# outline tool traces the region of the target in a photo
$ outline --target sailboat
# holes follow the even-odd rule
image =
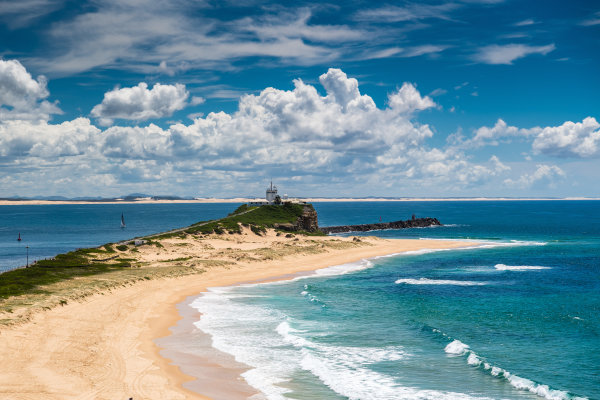
[[[121,219],[121,226],[120,224],[121,229],[125,228],[126,227],[124,219],[124,216],[122,212]]]
[[[22,240],[20,235],[20,231],[18,235],[17,241],[21,241]]]

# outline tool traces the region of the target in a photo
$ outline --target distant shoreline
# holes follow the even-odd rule
[[[76,200],[0,200],[0,205],[35,205],[96,204],[201,204],[224,203],[245,203],[264,199],[259,198],[243,198],[206,198],[171,200],[157,200],[147,199],[125,200],[100,200],[96,201]],[[446,201],[599,201],[600,197],[576,197],[554,198],[538,198],[530,197],[526,198],[494,197],[428,198],[339,198],[312,197],[310,198],[298,198],[301,200],[312,203],[325,202],[412,202],[416,201],[423,202]]]

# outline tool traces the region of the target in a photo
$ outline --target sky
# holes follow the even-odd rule
[[[50,195],[71,197],[92,196],[114,197],[132,193],[200,197],[262,196],[270,180],[289,196],[360,197],[600,197],[600,2],[587,0],[559,1],[551,0],[529,1],[504,0],[295,2],[152,0],[0,0],[0,197]]]

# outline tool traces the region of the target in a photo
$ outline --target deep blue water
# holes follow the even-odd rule
[[[212,335],[213,345],[252,367],[243,377],[270,399],[455,399],[478,398],[535,399],[600,398],[600,201],[463,201],[449,202],[315,203],[321,226],[409,219],[411,215],[436,217],[446,225],[442,227],[362,233],[394,238],[433,238],[486,240],[484,248],[408,254],[363,261],[333,269],[320,271],[320,275],[286,282],[217,289],[196,299],[193,305],[204,314],[197,325]],[[80,247],[94,246],[227,215],[238,204],[102,205],[0,206],[0,267],[24,265],[24,246],[29,244],[31,257],[45,257]],[[128,228],[119,229],[120,212],[124,213]],[[24,239],[20,244],[15,240],[19,231]]]
[[[14,205],[0,206],[0,271],[25,265],[28,250],[30,261],[49,257],[79,248],[91,247],[185,226],[204,220],[224,217],[240,204],[87,204],[81,205],[57,204],[55,205]],[[126,229],[120,229],[120,219],[123,212],[126,224]],[[20,232],[22,239],[21,243],[16,240]]]

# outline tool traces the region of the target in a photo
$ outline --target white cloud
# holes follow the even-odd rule
[[[34,21],[40,17],[55,11],[62,5],[63,0],[21,0],[17,1],[9,0],[0,0],[0,18],[10,29],[20,28],[29,25]]]
[[[483,63],[492,64],[503,64],[510,65],[516,60],[532,54],[540,54],[544,55],[556,49],[555,45],[551,44],[543,46],[530,46],[522,44],[509,44],[505,45],[492,45],[479,48],[478,52],[473,56],[475,60]]]
[[[476,130],[474,137],[467,142],[470,145],[477,146],[475,147],[486,145],[498,145],[501,140],[505,140],[511,138],[525,138],[537,133],[542,130],[539,128],[524,129],[507,125],[505,121],[499,118],[493,127],[481,127]]]
[[[562,169],[555,165],[538,164],[536,170],[530,174],[524,174],[519,178],[515,180],[507,179],[503,182],[509,186],[515,186],[523,188],[537,187],[539,188],[554,187],[556,181],[565,178],[566,175]]]
[[[236,60],[249,57],[265,58],[280,64],[309,65],[322,64],[337,59],[343,54],[357,54],[353,42],[376,36],[377,27],[369,30],[343,25],[324,25],[311,22],[312,10],[304,8],[290,12],[281,7],[263,8],[260,14],[232,20],[209,17],[206,9],[221,6],[198,2],[186,2],[184,7],[180,0],[167,0],[159,2],[144,0],[125,2],[113,0],[99,0],[94,2],[94,9],[53,24],[47,34],[51,45],[47,49],[52,58],[43,54],[30,60],[45,71],[57,74],[70,74],[102,67],[125,69],[148,74],[160,72],[172,76],[181,71],[200,68],[225,70],[232,67]],[[380,47],[378,41],[372,47]]]
[[[357,109],[367,110],[375,108],[375,104],[369,96],[361,96],[358,87],[358,81],[354,78],[349,78],[342,70],[331,68],[328,72],[320,76],[319,80],[321,84],[326,90],[329,98],[341,106],[344,111],[351,109]]]
[[[466,140],[459,140],[458,147],[478,147],[488,145],[496,146],[501,143],[507,143],[514,139],[532,141],[532,148],[535,154],[544,154],[557,157],[572,157],[579,158],[594,157],[600,155],[600,124],[594,117],[587,117],[581,122],[566,121],[561,126],[522,128],[508,125],[504,120],[499,119],[493,127],[480,127],[475,132],[473,138]]]
[[[305,39],[313,41],[339,43],[363,40],[367,32],[358,28],[351,28],[345,25],[326,25],[308,24],[313,14],[310,8],[301,8],[292,12],[285,12],[275,15],[266,16],[256,20],[249,17],[235,23],[241,31],[245,31],[255,33],[258,38],[262,40],[269,40],[278,39],[283,37],[301,39]]]
[[[194,106],[194,105],[198,105],[202,104],[206,101],[205,98],[204,98],[200,96],[193,96],[190,102],[190,104]]]
[[[66,121],[60,124],[50,124],[44,121],[34,122],[17,120],[0,123],[0,157],[5,157],[9,159],[14,159],[26,157],[38,157],[44,159],[80,155],[88,153],[93,153],[96,149],[100,130],[91,124],[88,118],[78,118],[72,121]]]
[[[585,26],[594,26],[600,24],[600,12],[596,12],[592,17],[585,20],[580,23],[580,25]]]
[[[496,155],[493,155],[490,159],[490,163],[492,164],[492,168],[495,172],[500,173],[511,170],[512,169],[508,166],[502,163]]]
[[[422,45],[409,48],[399,56],[404,57],[415,57],[423,55],[436,55],[441,52],[449,48],[451,46],[443,45],[433,45],[427,44],[429,45]]]
[[[45,100],[49,95],[47,88],[47,79],[43,76],[39,76],[36,81],[19,61],[15,60],[0,60],[0,121],[13,119],[32,120],[48,120],[51,114],[58,114],[62,112],[55,103],[51,103]]]
[[[269,87],[256,94],[242,95],[235,113],[213,112],[206,115],[191,115],[192,121],[173,124],[166,128],[151,124],[144,126],[113,126],[103,130],[96,127],[86,117],[53,125],[45,121],[0,120],[0,161],[4,166],[0,177],[3,187],[25,192],[30,187],[69,191],[79,188],[75,195],[138,190],[157,193],[201,194],[201,189],[210,181],[213,195],[240,194],[239,188],[272,176],[285,183],[326,195],[337,195],[342,190],[351,190],[358,194],[375,185],[385,191],[385,195],[404,195],[416,192],[443,195],[471,193],[486,185],[498,187],[500,182],[518,188],[544,188],[557,182],[566,175],[559,166],[540,164],[530,172],[504,179],[517,171],[514,164],[507,165],[493,154],[474,162],[475,155],[467,153],[472,147],[461,144],[493,144],[516,138],[534,142],[534,151],[552,155],[591,156],[597,153],[598,122],[590,117],[579,123],[566,123],[557,127],[521,129],[499,120],[493,127],[478,128],[471,140],[459,139],[443,148],[433,148],[427,143],[435,134],[429,125],[417,122],[418,112],[437,106],[430,98],[422,95],[413,84],[406,83],[388,96],[387,105],[378,107],[369,95],[361,93],[359,82],[338,69],[330,69],[318,78],[326,93],[322,95],[316,87],[297,79],[292,90],[281,90]],[[119,98],[140,115],[155,108],[130,106],[147,103],[130,99],[146,96],[153,91],[143,86],[134,87],[141,96],[124,96],[120,89],[115,91]],[[416,187],[409,193],[398,188]]]
[[[532,25],[536,23],[533,19],[527,19],[520,21],[514,24],[514,26],[520,27],[523,26],[528,26]]]
[[[102,103],[95,106],[91,111],[91,115],[100,119],[102,125],[111,125],[114,119],[124,119],[142,121],[155,118],[163,118],[171,115],[176,111],[183,109],[187,104],[186,102],[189,94],[184,85],[180,84],[172,85],[166,85],[156,84],[149,91],[148,86],[145,82],[141,82],[137,86],[129,88],[117,88],[109,92],[105,93]],[[203,101],[196,97],[195,104],[199,104]]]
[[[400,89],[395,93],[389,95],[389,104],[392,109],[401,113],[412,113],[418,111],[437,106],[428,96],[422,97],[414,85],[410,83],[404,83]]]
[[[424,19],[449,19],[448,14],[461,6],[454,3],[446,3],[438,5],[428,5],[416,3],[410,4],[404,7],[392,6],[388,6],[367,10],[360,11],[355,15],[355,19],[361,21],[389,22],[416,21]]]
[[[587,117],[581,122],[574,122],[568,121],[559,126],[543,128],[533,142],[533,150],[538,153],[542,153],[559,157],[591,157],[600,155],[600,125],[594,117]]]
[[[87,118],[81,118],[56,125],[22,122],[1,124],[1,156],[14,161],[14,166],[24,162],[31,168],[43,165],[45,179],[63,184],[65,175],[73,181],[71,185],[91,185],[90,176],[114,188],[130,184],[158,185],[162,190],[181,190],[210,177],[222,183],[241,182],[255,182],[258,176],[266,175],[295,177],[293,181],[319,188],[379,181],[381,172],[392,181],[422,178],[421,187],[454,181],[453,188],[472,185],[499,174],[498,162],[492,160],[484,165],[473,164],[461,153],[451,150],[429,149],[425,142],[434,135],[429,126],[412,121],[419,111],[436,106],[431,99],[420,94],[413,84],[407,83],[388,97],[388,107],[378,108],[370,96],[360,93],[358,81],[338,69],[330,69],[319,78],[327,94],[322,96],[314,86],[295,79],[293,90],[264,89],[259,94],[242,96],[236,112],[230,114],[221,112],[195,116],[191,124],[176,123],[165,129],[153,124],[133,127],[113,126],[103,131],[93,126]],[[14,187],[20,187],[36,177],[32,175],[21,175],[23,182]],[[80,165],[75,173],[69,172],[74,164]],[[133,109],[132,113],[145,111],[143,107]],[[142,94],[150,91],[142,86]]]

